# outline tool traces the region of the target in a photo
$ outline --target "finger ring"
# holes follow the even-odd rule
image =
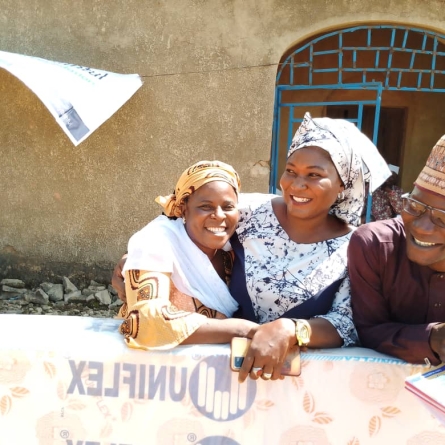
[[[252,372],[257,375],[258,375],[259,371],[262,371],[263,368],[259,367],[254,367],[251,369],[251,373]]]
[[[266,380],[271,378],[272,377],[272,373],[264,373],[263,372],[262,377],[264,377],[265,380],[266,378]]]

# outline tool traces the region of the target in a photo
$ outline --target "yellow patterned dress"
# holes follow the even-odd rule
[[[125,319],[120,327],[120,331],[124,336],[125,340],[130,347],[138,349],[169,349],[181,343],[200,327],[209,318],[225,319],[225,315],[202,304],[198,299],[180,292],[173,283],[170,273],[148,271],[130,270],[125,272],[125,283],[127,302],[122,306],[118,316]],[[224,279],[227,285],[229,284],[233,265],[233,253],[220,250],[219,252],[223,259],[224,267]]]

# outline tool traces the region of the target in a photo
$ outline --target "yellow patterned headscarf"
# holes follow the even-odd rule
[[[240,188],[240,179],[237,173],[232,166],[220,161],[199,161],[184,171],[177,182],[174,193],[167,196],[159,196],[154,200],[163,207],[165,215],[171,217],[182,217],[182,211],[181,204],[183,204],[185,199],[202,186],[213,181],[224,181],[232,186],[238,195]]]

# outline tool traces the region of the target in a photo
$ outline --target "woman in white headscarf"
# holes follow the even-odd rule
[[[246,320],[235,320],[231,318],[238,305],[229,292],[228,288],[233,260],[231,253],[223,249],[236,227],[238,219],[237,205],[240,182],[237,172],[231,166],[220,161],[200,161],[187,168],[178,179],[173,195],[159,196],[156,200],[163,208],[165,214],[156,218],[132,236],[128,244],[128,256],[124,268],[126,301],[121,308],[119,316],[124,318],[120,331],[129,347],[146,350],[169,349],[183,343],[226,342],[236,335],[245,336],[256,324]]]
[[[252,342],[240,375],[240,381],[252,370],[261,369],[261,374],[277,378],[287,350],[285,345],[297,342],[301,346],[323,348],[353,345],[358,341],[352,319],[349,280],[347,274],[347,247],[354,228],[359,225],[365,198],[365,181],[369,182],[372,192],[390,175],[389,169],[373,143],[350,122],[338,119],[320,118],[313,119],[308,112],[295,135],[289,151],[285,170],[280,180],[282,196],[259,194],[245,194],[240,196],[240,218],[238,228],[230,240],[236,256],[230,287],[231,293],[241,306],[235,316],[260,323],[252,337]]]

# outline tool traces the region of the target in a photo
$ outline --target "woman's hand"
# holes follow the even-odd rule
[[[198,329],[181,343],[182,345],[191,344],[212,344],[229,343],[233,337],[248,337],[250,332],[254,331],[259,325],[253,322],[247,320],[231,318],[223,319],[216,319],[208,318]]]
[[[115,267],[113,273],[111,282],[112,286],[116,291],[120,299],[126,304],[126,296],[124,278],[122,274],[122,271],[127,258],[127,254],[125,254],[119,261]]]
[[[248,375],[255,380],[261,376],[264,380],[276,380],[282,377],[281,372],[288,350],[295,345],[296,341],[295,334],[295,323],[290,319],[282,318],[256,327],[248,335],[252,340],[240,370],[238,379],[240,383],[244,382]]]

